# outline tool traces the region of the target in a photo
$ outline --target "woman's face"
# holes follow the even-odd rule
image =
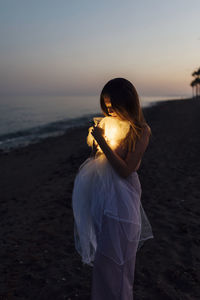
[[[114,117],[118,117],[117,113],[113,110],[111,102],[109,97],[104,97],[104,101],[105,105],[107,108],[107,110],[110,116]]]

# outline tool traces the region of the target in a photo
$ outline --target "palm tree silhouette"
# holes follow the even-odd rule
[[[196,85],[196,83],[194,79],[190,84],[190,85],[192,88],[192,96],[194,99],[195,94],[194,96],[195,92],[194,94],[194,89]]]
[[[194,79],[190,84],[190,85],[192,88],[192,94],[194,99],[194,97],[199,98],[200,96],[200,66],[199,69],[193,72],[192,75],[194,78]],[[194,89],[195,88],[196,95],[195,96]]]

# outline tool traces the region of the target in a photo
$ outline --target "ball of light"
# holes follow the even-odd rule
[[[117,148],[120,143],[126,136],[129,131],[130,127],[130,122],[128,121],[122,121],[115,117],[109,117],[109,116],[101,119],[98,125],[100,127],[104,129],[104,137],[110,147],[114,150]],[[97,144],[97,148],[101,153],[102,151],[101,149],[94,138],[91,133],[93,127],[90,127],[88,131],[87,142],[88,145],[92,147],[93,145],[93,140],[96,146]]]

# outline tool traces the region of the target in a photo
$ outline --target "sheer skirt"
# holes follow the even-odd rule
[[[75,248],[82,258],[82,262],[94,267],[95,256],[97,252],[101,255],[103,255],[114,262],[112,263],[122,266],[131,259],[135,259],[136,253],[147,239],[153,238],[152,228],[140,201],[142,191],[138,175],[136,171],[131,174],[128,178],[124,179],[119,176],[110,165],[105,156],[103,154],[96,158],[89,158],[80,166],[79,171],[75,179],[72,197],[72,205],[74,217],[74,230]]]

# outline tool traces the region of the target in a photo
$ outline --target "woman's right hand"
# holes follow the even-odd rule
[[[103,140],[104,140],[104,129],[98,126],[93,125],[93,127],[91,131],[91,133],[94,138],[98,144]]]

